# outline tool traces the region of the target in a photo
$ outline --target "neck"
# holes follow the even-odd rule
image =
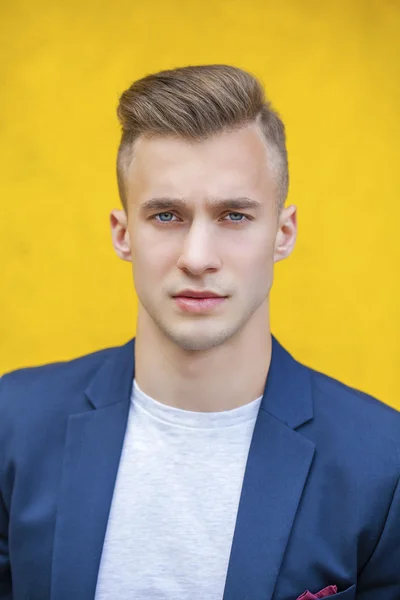
[[[272,344],[269,321],[269,306],[267,302],[255,312],[242,331],[223,344],[205,351],[189,351],[181,348],[167,338],[144,310],[140,306],[135,345],[135,379],[144,393],[165,404],[182,409],[203,412],[215,412],[233,409],[253,401],[263,394],[271,358]]]

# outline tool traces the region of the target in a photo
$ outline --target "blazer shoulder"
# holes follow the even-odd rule
[[[311,376],[312,390],[315,421],[319,429],[332,432],[349,452],[354,451],[356,455],[363,452],[370,457],[374,456],[377,460],[381,459],[392,464],[400,474],[400,412],[374,396],[355,388],[349,386],[339,380],[307,367]]]
[[[352,415],[359,417],[360,409],[369,418],[373,417],[397,423],[400,427],[400,411],[390,406],[374,396],[344,383],[339,380],[313,369],[306,367],[310,372],[315,397],[323,402],[335,401],[335,409],[347,412],[349,417]]]
[[[3,373],[0,379],[0,414],[9,414],[26,408],[34,403],[40,403],[44,408],[47,403],[54,405],[57,401],[64,403],[66,397],[76,395],[83,392],[90,380],[103,363],[117,347],[109,347],[65,361],[52,362],[36,366],[29,366]]]

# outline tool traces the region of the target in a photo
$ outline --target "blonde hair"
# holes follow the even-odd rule
[[[133,156],[133,145],[138,136],[160,136],[171,135],[194,141],[201,141],[223,131],[235,130],[252,122],[258,123],[267,143],[269,154],[269,166],[276,180],[278,195],[277,202],[280,209],[283,205],[288,193],[288,164],[284,124],[265,96],[261,83],[251,74],[243,70],[232,66],[215,64],[217,65],[187,66],[151,74],[134,82],[120,97],[117,113],[122,129],[122,134],[117,157],[117,178],[120,197],[123,207],[127,210],[126,175]]]

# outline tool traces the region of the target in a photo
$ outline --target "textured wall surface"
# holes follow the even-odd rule
[[[393,0],[341,0],[334,2],[311,0],[246,0],[182,0],[51,1],[5,0],[1,6],[0,118],[1,200],[0,241],[1,267],[0,372],[57,360],[64,360],[104,347],[121,344],[134,335],[137,305],[129,264],[119,260],[112,249],[109,222],[109,210],[119,206],[114,166],[119,133],[115,110],[119,95],[134,79],[156,70],[189,64],[225,62],[249,69],[263,80],[268,94],[286,122],[291,173],[291,188],[288,202],[298,206],[299,238],[293,257],[276,267],[272,299],[272,328],[276,336],[297,358],[400,409],[399,224],[399,58],[400,2]]]

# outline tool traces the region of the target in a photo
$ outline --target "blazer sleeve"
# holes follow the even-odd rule
[[[3,496],[2,484],[4,476],[5,445],[4,433],[1,426],[1,423],[4,423],[4,407],[1,398],[1,389],[2,379],[0,379],[0,600],[12,600],[11,575],[8,546],[8,526],[9,520],[7,511]]]
[[[360,575],[358,579],[356,598],[358,600],[398,600],[400,599],[400,478],[396,486],[384,526],[379,540],[371,556]]]

